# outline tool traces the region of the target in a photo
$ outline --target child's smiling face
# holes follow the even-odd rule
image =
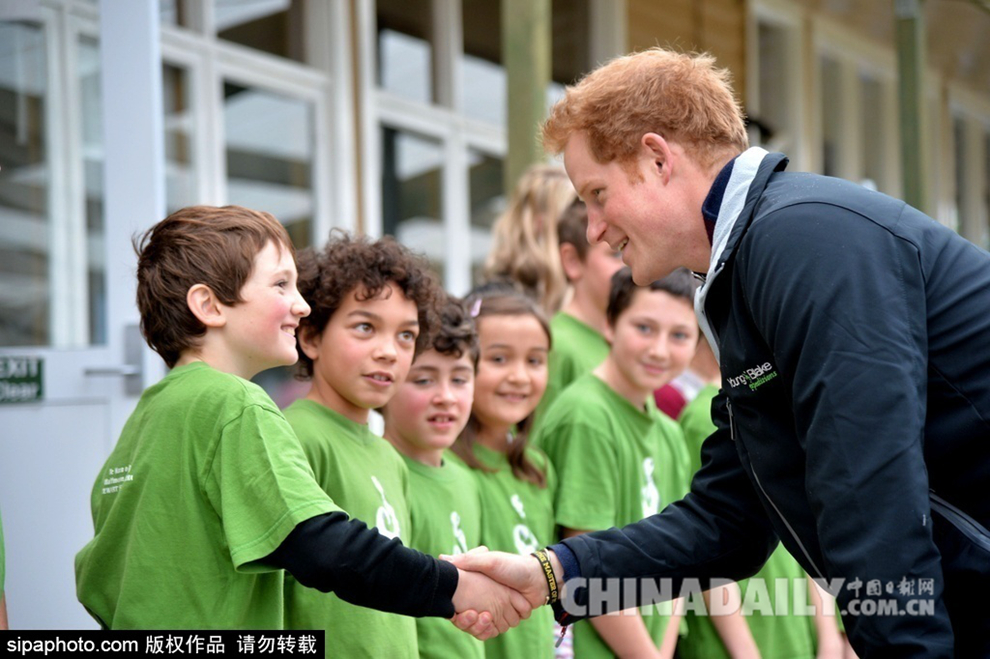
[[[473,400],[475,375],[471,354],[465,352],[459,357],[428,350],[417,358],[404,382],[399,385],[397,393],[389,403],[383,413],[386,422],[385,435],[402,453],[427,464],[439,465],[442,451],[452,445],[469,420]]]
[[[400,383],[406,379],[414,356],[416,340],[420,330],[417,304],[406,296],[395,283],[387,286],[376,296],[366,300],[356,289],[347,294],[339,308],[334,312],[321,334],[312,337],[305,331],[300,337],[300,346],[313,363],[313,387],[308,397],[359,423],[367,422],[368,410],[380,407],[391,399]]]
[[[480,348],[480,357],[475,389],[473,412],[484,430],[497,433],[505,432],[531,414],[537,406],[546,388],[549,339],[541,323],[533,315],[493,315],[480,318],[478,325]]]

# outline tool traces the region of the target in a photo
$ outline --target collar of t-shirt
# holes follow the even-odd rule
[[[727,188],[736,158],[732,158],[722,169],[717,176],[707,196],[703,203],[702,210],[706,230],[710,245],[713,245],[713,239],[715,227],[725,192]]]

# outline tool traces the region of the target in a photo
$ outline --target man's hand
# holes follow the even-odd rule
[[[493,580],[481,573],[459,570],[459,578],[458,585],[453,597],[454,608],[457,614],[453,619],[454,624],[459,628],[470,633],[481,640],[486,640],[517,626],[522,619],[528,618],[533,608],[521,594]]]
[[[501,552],[473,551],[453,557],[440,557],[451,562],[461,570],[481,573],[521,594],[532,609],[546,603],[549,590],[545,576],[538,560],[530,555],[520,555]],[[559,584],[563,584],[562,575],[563,571],[553,552],[548,552],[549,557]]]

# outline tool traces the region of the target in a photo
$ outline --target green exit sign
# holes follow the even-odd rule
[[[43,400],[43,359],[39,357],[19,356],[0,356],[0,403],[19,403]]]

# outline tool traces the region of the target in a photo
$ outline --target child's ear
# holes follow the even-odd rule
[[[576,247],[570,243],[562,243],[559,248],[561,263],[567,280],[572,283],[580,280],[583,273],[583,263],[579,255]]]
[[[305,355],[311,360],[315,361],[319,355],[319,349],[321,337],[321,333],[317,332],[310,326],[298,327],[297,340],[299,345]]]
[[[614,329],[612,323],[608,322],[605,325],[603,333],[604,337],[610,346],[613,344],[615,335]]]
[[[187,305],[195,317],[207,327],[222,327],[227,322],[221,304],[212,290],[204,284],[196,284],[187,291]]]

